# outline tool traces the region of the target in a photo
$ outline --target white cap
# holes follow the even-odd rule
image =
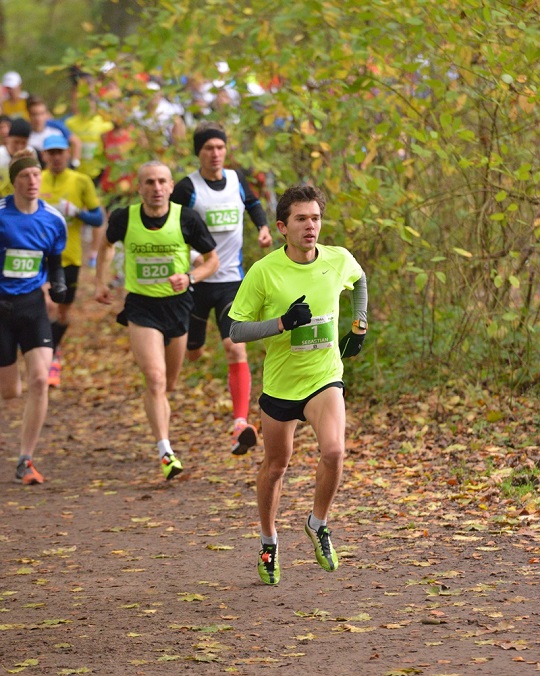
[[[105,74],[109,72],[115,68],[117,64],[113,61],[107,60],[109,61],[105,61],[105,62],[100,69],[100,73],[101,72]]]
[[[2,81],[2,84],[4,87],[13,88],[19,87],[22,83],[22,79],[19,73],[14,71],[9,71],[4,74]]]

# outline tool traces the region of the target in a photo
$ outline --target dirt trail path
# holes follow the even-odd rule
[[[299,430],[297,451],[287,477],[280,519],[282,582],[277,588],[261,585],[256,572],[258,537],[254,482],[262,448],[238,459],[228,453],[229,415],[225,385],[189,369],[173,402],[173,439],[186,469],[177,481],[164,483],[142,411],[140,380],[132,366],[123,330],[113,325],[112,315],[86,301],[66,344],[62,388],[51,392],[49,415],[35,463],[49,480],[42,486],[23,488],[14,482],[20,402],[1,407],[0,503],[0,673],[158,675],[186,672],[255,674],[260,672],[380,675],[522,675],[540,671],[540,542],[537,515],[490,498],[492,487],[478,500],[474,491],[447,485],[449,456],[442,454],[438,463],[425,462],[426,447],[440,442],[441,429],[428,431],[404,461],[396,441],[405,422],[384,426],[361,411],[350,406],[347,467],[331,523],[342,566],[332,575],[318,568],[302,525],[309,508],[317,451],[309,429]]]

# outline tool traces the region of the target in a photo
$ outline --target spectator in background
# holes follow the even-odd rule
[[[4,114],[0,114],[0,146],[5,146],[7,137],[10,129],[12,120],[9,116]]]
[[[27,93],[22,91],[22,79],[19,73],[15,71],[7,71],[2,78],[2,85],[4,89],[5,95],[2,101],[2,112],[12,118],[16,118],[21,117],[28,120],[28,113],[26,105]]]
[[[136,191],[136,172],[132,170],[130,160],[130,152],[138,143],[139,134],[133,125],[125,122],[127,115],[123,105],[119,104],[111,108],[111,117],[112,129],[104,133],[102,138],[104,161],[105,167],[101,176],[100,187],[105,197],[105,206],[108,212],[112,211],[113,207],[121,205],[122,199],[134,195]]]
[[[69,131],[74,134],[80,139],[81,145],[80,164],[76,167],[79,171],[89,176],[97,187],[104,168],[103,145],[102,136],[113,128],[113,123],[97,112],[97,106],[94,97],[90,96],[84,103],[84,109],[77,100],[77,112],[66,118],[65,124]]]
[[[57,307],[57,316],[52,320],[53,358],[49,374],[49,385],[59,387],[61,367],[59,348],[62,339],[70,323],[72,305],[75,298],[82,259],[82,241],[81,232],[84,223],[96,229],[103,224],[103,215],[93,182],[88,176],[69,168],[70,153],[67,138],[58,134],[46,138],[44,142],[43,155],[47,167],[43,172],[40,196],[58,210],[65,217],[68,227],[67,243],[62,256],[62,265],[66,279],[67,289],[65,298]]]
[[[99,187],[105,165],[104,155],[103,134],[113,129],[113,123],[97,112],[97,106],[95,96],[91,96],[84,101],[84,108],[78,97],[76,100],[77,112],[66,119],[66,125],[81,141],[81,160],[78,171],[90,177],[96,187]],[[104,233],[104,227],[93,227],[91,231],[91,237],[90,251],[88,255],[88,263],[89,267],[95,267],[97,253],[101,239]]]
[[[73,168],[77,168],[80,164],[81,152],[81,141],[76,135],[72,133],[62,121],[52,119],[51,114],[45,101],[41,96],[32,95],[27,98],[27,107],[31,129],[29,140],[29,145],[33,146],[40,154],[43,150],[43,145],[46,138],[50,136],[56,136],[60,134],[66,138],[69,144],[71,151],[71,164]]]
[[[0,198],[13,193],[13,187],[10,180],[9,171],[9,165],[12,158],[18,151],[27,149],[33,153],[37,159],[38,154],[28,143],[31,130],[29,122],[22,118],[17,118],[12,121],[6,140],[6,144],[0,147]]]
[[[186,130],[184,119],[184,107],[178,102],[171,102],[163,93],[160,84],[153,79],[146,84],[147,92],[150,96],[144,108],[139,108],[134,111],[134,118],[143,128],[148,138],[156,136],[164,147],[174,145],[179,141],[185,138]]]

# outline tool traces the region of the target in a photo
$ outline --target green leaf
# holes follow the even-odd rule
[[[464,257],[471,258],[472,258],[473,254],[468,251],[461,248],[455,247],[453,247],[453,251],[457,254]]]
[[[487,335],[491,338],[495,337],[498,331],[499,327],[496,321],[493,321],[488,325],[487,330]]]
[[[428,280],[428,276],[427,273],[423,272],[418,274],[417,274],[415,279],[415,283],[417,291],[420,292],[424,289],[426,285]]]
[[[440,271],[436,271],[435,274],[436,278],[443,284],[446,284],[446,275],[444,272]]]

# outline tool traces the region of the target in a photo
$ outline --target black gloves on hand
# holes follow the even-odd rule
[[[351,331],[343,337],[339,344],[340,355],[342,359],[356,356],[361,350],[366,334],[356,334]]]
[[[285,330],[291,330],[299,326],[305,325],[310,323],[312,316],[312,314],[308,304],[304,302],[305,298],[305,294],[292,303],[285,314],[280,317]]]
[[[58,303],[62,303],[66,297],[67,287],[65,283],[61,281],[55,281],[50,283],[49,294],[53,302]]]

